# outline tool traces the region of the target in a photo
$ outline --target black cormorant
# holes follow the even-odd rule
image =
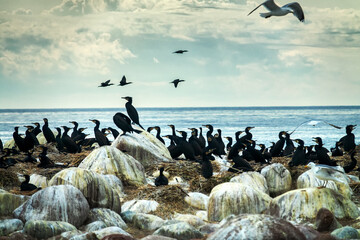
[[[79,128],[78,131],[79,134],[76,137],[72,138],[74,142],[77,142],[75,143],[80,142],[82,145],[82,143],[89,134],[85,134],[84,131],[84,130],[88,129],[86,127],[84,128]]]
[[[78,126],[79,124],[75,121],[69,121],[69,123],[72,123],[74,125],[73,130],[73,131],[70,137],[73,139],[79,134],[78,130]]]
[[[239,151],[239,149],[243,148],[243,143],[240,137],[239,137],[243,131],[237,131],[235,134],[235,138],[236,142],[233,145],[228,153],[228,159],[231,159],[237,155],[238,155]]]
[[[188,52],[188,50],[176,50],[178,51],[174,51],[173,53],[178,54],[182,54],[186,52]]]
[[[156,136],[157,139],[164,144],[165,144],[165,142],[163,138],[161,136],[161,130],[159,126],[156,126],[151,129],[155,129],[157,131]]]
[[[40,128],[40,124],[37,122],[31,124],[34,124],[36,127],[32,130],[34,131],[32,131],[35,136],[39,135],[38,134],[42,132]]]
[[[246,127],[244,132],[247,134],[245,135],[238,140],[242,143],[244,143],[248,145],[250,143],[246,140],[252,140],[252,134],[250,132],[251,128],[252,129],[256,127]]]
[[[100,122],[98,120],[94,119],[89,119],[89,121],[91,121],[95,123],[94,132],[95,138],[99,145],[99,146],[110,145],[109,141],[104,134],[105,133],[103,133],[99,130]]]
[[[232,137],[226,137],[224,138],[228,140],[228,145],[227,143],[226,148],[227,152],[229,152],[231,150],[232,146],[232,141],[233,143]]]
[[[346,135],[339,140],[340,143],[341,141],[341,144],[346,152],[350,152],[354,150],[355,150],[356,145],[355,142],[355,135],[351,132],[355,129],[356,125],[347,125],[346,128]]]
[[[247,161],[241,156],[239,154],[242,150],[243,149],[239,149],[237,154],[232,158],[232,160],[234,163],[232,167],[227,170],[230,172],[239,172],[239,170],[248,171],[254,171],[254,170],[251,165],[250,165],[248,161]]]
[[[219,150],[221,155],[226,155],[225,149],[225,145],[222,139],[222,133],[221,129],[217,129],[218,134],[217,137],[215,137],[216,140],[219,144],[220,149]]]
[[[287,134],[286,133],[285,131],[280,131],[278,135],[279,139],[275,144],[273,148],[272,147],[272,151],[271,153],[272,157],[281,157],[282,155],[283,148],[285,144],[285,137],[283,135]]]
[[[184,82],[185,80],[176,79],[170,82],[170,83],[174,84],[174,87],[177,88],[177,87],[180,82]]]
[[[197,131],[199,131],[195,128],[190,128],[188,129],[192,131],[191,133],[191,137],[189,138],[189,142],[192,146],[194,150],[195,156],[201,156],[203,151],[203,149],[201,148],[199,139],[197,137]]]
[[[206,144],[206,141],[204,137],[203,136],[202,131],[202,127],[199,127],[200,130],[198,140],[199,138],[200,146],[202,149],[205,148]]]
[[[204,127],[208,128],[208,132],[206,133],[208,144],[208,148],[210,149],[214,149],[213,152],[213,154],[218,156],[221,157],[221,155],[224,155],[222,150],[221,149],[221,145],[220,145],[212,134],[213,130],[213,126],[209,124],[205,125],[202,126],[206,126]]]
[[[305,165],[309,162],[307,158],[306,158],[304,146],[304,141],[300,139],[296,139],[294,140],[297,144],[298,142],[298,146],[295,151],[292,157],[292,159],[289,163],[288,165],[291,167],[301,165]]]
[[[177,145],[174,140],[174,136],[172,135],[164,135],[166,136],[162,136],[169,139],[170,140],[170,144],[167,148],[170,153],[170,154],[172,158],[172,159],[176,159],[177,158],[182,154],[182,150],[180,146],[181,145]]]
[[[187,140],[187,133],[184,131],[178,131],[182,136],[183,137],[178,139],[180,140],[178,144],[186,158],[187,159],[192,160],[196,160],[195,156],[195,152],[192,146]]]
[[[349,164],[344,166],[343,168],[346,174],[347,173],[348,173],[352,171],[356,167],[357,163],[357,159],[355,159],[355,156],[354,158],[356,152],[354,151],[353,150],[350,156],[351,156],[351,162]]]
[[[1,139],[0,140],[0,150],[2,153],[3,149],[3,143]]]
[[[155,179],[155,185],[158,186],[164,185],[168,185],[168,178],[167,180],[166,175],[165,177],[163,173],[164,171],[164,167],[161,167],[159,171],[160,171],[160,172],[159,176]]]
[[[323,147],[323,143],[321,138],[319,137],[315,137],[317,138],[313,138],[313,141],[317,143],[317,145],[315,145],[316,156],[319,164],[323,164],[331,166],[337,166],[336,161],[330,159],[329,155],[326,153],[330,152],[325,148]]]
[[[27,156],[23,159],[23,163],[24,162],[36,163],[38,161],[32,156],[32,152],[29,151],[27,154]]]
[[[119,132],[115,129],[111,127],[108,127],[108,128],[111,132],[114,138],[114,140],[119,136]]]
[[[261,163],[262,164],[267,163],[267,162],[264,157],[261,151],[257,149],[255,149],[256,145],[256,142],[253,140],[246,140],[251,144],[247,145],[247,149],[252,156],[254,158],[255,162]]]
[[[48,126],[48,119],[46,118],[42,119],[44,120],[44,124],[42,128],[43,133],[45,138],[48,144],[49,143],[54,142],[55,144],[56,140],[55,137],[53,133]]]
[[[212,153],[214,149],[209,149],[207,152],[205,149],[202,155],[201,172],[202,176],[207,179],[211,178],[213,175],[213,168],[212,164],[210,160],[211,154]]]
[[[63,132],[61,140],[67,151],[67,152],[71,153],[75,153],[79,152],[80,149],[79,148],[75,141],[69,136],[68,137],[68,132],[70,129],[70,128],[66,126],[62,126],[63,130],[64,128],[64,134]]]
[[[133,83],[131,82],[127,82],[126,79],[125,75],[124,75],[121,80],[118,86],[123,86]]]
[[[21,191],[31,191],[39,188],[36,187],[38,186],[36,186],[33,184],[29,183],[30,179],[30,176],[26,174],[23,176],[25,177],[25,181],[21,183],[20,188]]]
[[[268,152],[268,148],[265,148],[267,147],[263,144],[258,144],[259,148],[260,146],[260,151],[265,159],[266,159],[268,163],[272,160],[271,154],[269,150]]]
[[[27,138],[31,143],[31,145],[34,145],[29,149],[31,149],[35,146],[39,145],[39,142],[37,138],[33,133],[34,127],[32,126],[23,126],[27,128],[27,129],[25,133],[25,142],[27,142]]]
[[[129,117],[122,113],[118,112],[113,117],[113,121],[117,127],[121,129],[124,132],[120,135],[123,135],[127,133],[127,132],[132,133],[132,132],[141,133],[142,131],[134,129],[131,124],[131,120]]]
[[[340,143],[339,141],[335,143],[335,147],[331,149],[331,152],[333,157],[336,156],[343,156],[343,151],[338,147],[341,145],[341,141]]]
[[[18,131],[19,127],[17,126],[15,127],[14,128],[13,138],[16,145],[19,149],[19,150],[23,152],[27,152],[27,149],[24,144],[24,138],[23,138],[20,136]]]
[[[138,113],[136,109],[132,104],[132,97],[127,96],[125,97],[121,97],[127,101],[125,105],[128,115],[132,121],[138,125],[143,129],[145,130],[141,125],[139,121],[139,117]]]
[[[64,145],[61,138],[62,138],[61,133],[61,128],[57,127],[56,128],[56,129],[58,133],[56,136],[56,146],[57,148],[60,152],[64,150]]]
[[[54,167],[54,165],[53,161],[48,158],[47,155],[47,149],[48,151],[47,147],[43,146],[42,147],[41,145],[42,151],[39,155],[40,164],[38,164],[38,167],[45,168],[49,168]]]
[[[283,156],[288,156],[294,153],[295,148],[293,142],[290,138],[290,134],[286,132],[285,133],[285,147],[283,152]]]
[[[115,84],[109,82],[111,81],[109,80],[106,81],[101,83],[101,85],[97,87],[107,87]]]

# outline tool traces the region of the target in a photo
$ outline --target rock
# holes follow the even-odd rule
[[[107,183],[106,185],[111,188],[115,191],[117,192],[120,197],[124,197],[125,196],[123,183],[121,181],[117,176],[110,174],[106,175],[102,175],[102,176]]]
[[[4,149],[8,148],[9,149],[13,149],[11,148],[15,147],[15,142],[13,138],[9,140],[5,142],[4,141],[3,147]]]
[[[241,183],[244,185],[248,185],[254,188],[267,194],[269,194],[269,191],[266,179],[265,178],[263,175],[257,172],[245,172],[241,174],[236,176],[231,179],[230,178],[230,182],[234,182]]]
[[[133,222],[133,217],[135,216],[136,212],[130,211],[125,211],[120,214],[120,215],[122,218],[126,223]]]
[[[191,192],[187,194],[189,195],[185,197],[185,203],[186,201],[189,205],[198,209],[205,210],[207,210],[209,200],[209,196],[206,195],[202,193],[196,192]]]
[[[35,238],[40,239],[46,239],[60,234],[64,232],[76,230],[76,227],[66,222],[56,221],[34,220],[30,220],[28,221],[27,221],[24,227],[24,233],[25,233]]]
[[[43,134],[43,132],[40,132],[36,137],[38,140],[40,145],[43,145],[47,143],[46,139]],[[52,130],[52,131],[55,137],[58,133],[58,132],[54,130]]]
[[[53,238],[55,238],[54,240],[66,240],[70,239],[75,236],[83,234],[83,232],[79,230],[71,230],[73,231],[68,231],[64,232],[59,235],[52,238],[48,239],[49,240],[53,240]]]
[[[214,232],[218,229],[220,225],[218,224],[206,224],[202,226],[199,229],[199,230],[202,234],[206,235],[210,234]]]
[[[356,183],[359,183],[360,181],[359,177],[357,176],[347,174],[348,178],[352,181]]]
[[[138,186],[142,185],[146,183],[145,176],[145,172],[144,168],[141,163],[128,154],[126,154],[114,147],[108,146],[104,146],[94,150],[82,161],[78,167],[96,172],[102,174],[112,174],[118,177],[123,182],[127,184]]]
[[[233,240],[241,240],[250,239],[265,240],[269,239],[296,240],[306,240],[305,236],[295,227],[289,222],[283,219],[267,215],[257,214],[241,214],[237,216],[231,216],[223,222],[219,228],[206,239],[209,240],[216,240],[220,239]]]
[[[122,229],[118,227],[108,227],[97,231],[91,232],[94,233],[98,239],[104,240],[107,236],[118,234],[124,235],[132,238],[132,236],[128,233]],[[107,239],[109,239],[108,237]],[[125,240],[127,240],[126,238]]]
[[[333,213],[327,209],[325,208],[321,208],[318,212],[316,216],[315,226],[318,232],[327,232],[332,231],[338,228],[339,228],[343,227],[341,225],[336,219]]]
[[[128,201],[122,204],[121,211],[121,212],[130,211],[136,212],[139,213],[148,213],[156,210],[159,205],[159,203],[155,201],[151,200],[130,200],[132,201]]]
[[[169,152],[166,146],[162,143],[154,136],[146,131],[144,131],[140,134],[133,133],[128,133],[124,135],[118,137],[113,141],[112,146],[117,148],[122,151],[124,151],[140,162],[145,167],[164,162],[174,162],[171,157]]]
[[[113,211],[109,209],[103,208],[95,208],[90,210],[87,221],[89,223],[97,221],[101,221],[105,223],[107,227],[115,226],[124,229],[128,228],[127,227],[126,223],[123,220],[120,215]]]
[[[174,218],[172,219],[180,221],[185,222],[196,228],[198,228],[200,226],[205,225],[205,222],[203,220],[196,216],[189,214],[175,214]]]
[[[24,222],[32,220],[65,221],[77,227],[81,226],[88,216],[89,210],[89,205],[80,190],[70,185],[60,185],[58,186],[51,186],[37,192],[27,201],[16,209],[14,210],[13,215]]]
[[[315,187],[324,186],[325,182],[325,181],[319,179],[315,176],[313,171],[310,169],[299,176],[297,180],[297,188],[308,188]],[[344,179],[343,174],[339,174],[339,181],[335,182],[331,180],[326,183],[326,187],[334,190],[347,197],[347,198],[351,198],[351,197],[353,193],[346,179]]]
[[[208,211],[197,211],[195,215],[200,218],[200,219],[204,221],[208,221],[207,212]]]
[[[23,229],[24,225],[22,221],[18,219],[7,219],[3,220],[0,220],[0,236],[6,236],[16,231],[21,230]]]
[[[116,187],[109,184],[109,179],[103,177],[103,175],[84,169],[72,167],[63,170],[54,175],[49,182],[49,186],[60,185],[72,185],[81,191],[88,202],[91,208],[95,208],[99,207],[108,208],[113,210],[117,212],[121,212],[121,208],[120,197],[118,192],[122,192],[121,186]]]
[[[27,234],[26,234],[22,231],[17,231],[15,232],[14,232],[10,234],[6,237],[4,238],[7,240],[35,240],[34,238]]]
[[[36,174],[32,174],[30,177],[30,179],[29,183],[34,184],[34,185],[43,189],[47,187],[48,186],[48,182],[46,177],[41,175]]]
[[[106,224],[102,221],[96,221],[92,222],[86,225],[82,228],[85,232],[91,232],[106,228],[107,226],[108,228],[107,224]]]
[[[177,223],[163,226],[154,232],[153,235],[158,235],[165,236],[177,239],[178,240],[186,240],[196,238],[202,238],[203,234],[187,223],[183,222],[179,222],[181,223]]]
[[[153,231],[159,228],[164,224],[164,220],[161,218],[157,216],[149,214],[141,213],[136,213],[133,218],[133,223],[135,226],[136,227],[140,229],[149,230]]]
[[[356,219],[360,213],[355,204],[350,200],[332,189],[324,188],[306,188],[304,189],[298,189],[287,192],[273,199],[270,204],[270,209],[271,215],[275,215],[279,217],[297,222],[310,219],[315,219],[317,213],[323,207],[328,209],[339,219],[347,218]]]
[[[150,236],[147,236],[143,238],[139,239],[142,240],[175,240],[177,239],[163,236],[152,235],[148,235]]]
[[[233,183],[228,182],[220,184],[213,188],[210,194],[208,209],[208,217],[209,221],[220,221],[226,217],[231,214],[252,213],[261,213],[267,209],[268,209],[271,199],[268,195],[253,188],[239,183]]]
[[[269,190],[270,196],[274,197],[286,192],[290,190],[291,188],[292,180],[290,172],[281,164],[279,163],[275,163],[268,166],[267,166],[261,170],[261,174],[265,177]]]
[[[360,234],[357,230],[357,229],[347,226],[334,230],[335,231],[331,232],[331,235],[339,239],[360,239]]]
[[[9,193],[5,191],[0,193],[0,216],[7,216],[12,215],[12,212],[18,207],[30,198],[29,196],[18,195]]]

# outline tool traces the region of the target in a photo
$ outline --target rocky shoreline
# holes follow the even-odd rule
[[[360,210],[360,186],[358,170],[351,172],[351,180],[333,182],[329,181],[326,188],[321,188],[324,182],[311,175],[311,171],[302,166],[294,167],[287,166],[290,159],[285,157],[273,158],[272,164],[250,163],[256,171],[236,174],[226,171],[229,165],[225,159],[216,158],[212,163],[215,175],[207,180],[200,175],[201,167],[197,162],[182,160],[173,160],[165,146],[149,133],[145,132],[141,134],[127,134],[116,139],[111,145],[72,154],[59,153],[52,145],[47,144],[49,158],[62,165],[52,168],[44,169],[38,168],[36,164],[20,162],[7,169],[0,169],[0,217],[0,239],[172,239],[337,239],[352,239],[360,238]],[[33,192],[23,192],[19,191],[22,174],[30,174],[30,182],[43,189]],[[164,167],[169,179],[169,186],[154,187],[154,180],[160,166]],[[335,158],[341,166],[351,160],[349,156]],[[326,218],[321,215],[325,208],[330,211]],[[26,156],[21,154],[16,156],[18,161]],[[40,149],[35,149],[35,155]]]

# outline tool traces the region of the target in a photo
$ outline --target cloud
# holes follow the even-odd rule
[[[12,12],[14,15],[32,15],[32,11],[33,10],[29,9],[19,8],[21,9],[17,9]]]

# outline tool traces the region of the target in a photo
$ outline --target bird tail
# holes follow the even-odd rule
[[[270,12],[266,12],[268,13],[260,13],[260,16],[264,18],[268,18],[272,16]]]

